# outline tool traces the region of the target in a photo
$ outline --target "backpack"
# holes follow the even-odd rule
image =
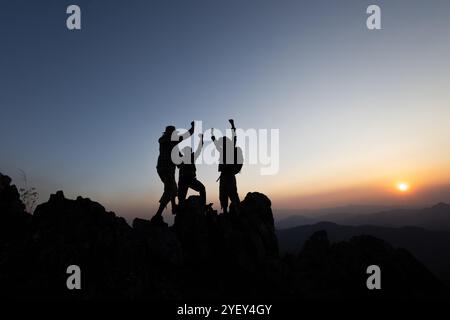
[[[239,174],[243,166],[243,153],[241,148],[239,147],[235,147],[234,152],[234,162],[231,166],[232,171],[234,175]]]
[[[242,149],[239,147],[234,147],[234,158],[233,163],[219,163],[218,170],[220,172],[226,172],[231,173],[235,175],[239,173],[240,173],[241,170],[243,166],[243,162],[244,162]]]

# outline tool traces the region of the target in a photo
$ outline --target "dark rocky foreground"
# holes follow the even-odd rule
[[[196,197],[190,197],[187,208],[176,216],[174,226],[168,227],[165,223],[135,219],[132,228],[121,218],[106,210],[98,203],[80,197],[75,200],[66,199],[61,191],[50,197],[49,201],[38,206],[33,215],[26,213],[16,188],[8,177],[0,174],[0,295],[4,297],[23,298],[93,299],[100,298],[149,299],[199,299],[203,300],[268,298],[283,299],[322,298],[448,298],[448,289],[406,250],[394,248],[385,242],[369,236],[357,236],[348,241],[331,244],[325,232],[316,232],[306,243],[298,255],[279,255],[270,200],[261,193],[248,193],[238,213],[222,216],[211,209],[201,213]],[[366,267],[373,264],[381,266],[382,290],[369,291],[366,287]],[[66,268],[73,264],[80,266],[82,274],[82,290],[68,290],[66,286]]]

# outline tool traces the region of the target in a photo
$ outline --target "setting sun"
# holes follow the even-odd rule
[[[405,183],[406,182],[402,182],[397,184],[397,189],[402,192],[404,192],[408,191],[410,187],[409,184]]]

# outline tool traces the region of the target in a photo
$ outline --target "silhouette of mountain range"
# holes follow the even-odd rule
[[[0,174],[0,296],[9,298],[56,299],[141,299],[168,300],[197,299],[219,301],[226,299],[260,299],[345,298],[449,298],[449,290],[434,274],[406,250],[395,248],[386,242],[371,236],[356,236],[346,241],[331,244],[324,230],[313,233],[297,254],[280,255],[271,206],[269,198],[258,192],[248,193],[239,208],[239,212],[233,211],[226,215],[219,215],[211,208],[204,210],[200,205],[200,197],[190,196],[185,209],[177,214],[173,226],[169,226],[161,220],[150,221],[136,218],[131,227],[125,220],[106,210],[99,203],[80,197],[75,200],[66,199],[62,191],[51,195],[49,201],[38,206],[33,215],[26,213],[16,188],[9,177]],[[380,266],[382,273],[382,290],[368,290],[366,268],[374,264]],[[81,269],[82,281],[81,290],[68,290],[66,286],[68,265],[78,265]]]
[[[439,203],[431,207],[422,209],[395,209],[383,210],[379,212],[372,212],[377,207],[365,206],[351,206],[332,209],[303,211],[298,214],[291,214],[290,216],[278,221],[276,225],[277,229],[285,229],[301,225],[312,224],[325,221],[332,222],[343,225],[351,225],[355,226],[362,225],[373,225],[391,227],[416,226],[434,230],[450,230],[450,205],[445,203]]]
[[[288,229],[278,230],[277,233],[281,252],[298,253],[306,241],[316,232],[320,230],[325,230],[332,242],[346,241],[354,236],[363,235],[370,235],[384,240],[397,247],[405,248],[409,251],[436,274],[446,283],[450,285],[450,231],[432,231],[417,227],[404,227],[398,228],[374,226],[344,226],[329,222],[322,222],[317,224],[300,226]]]

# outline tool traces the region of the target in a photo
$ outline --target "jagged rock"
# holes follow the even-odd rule
[[[136,218],[133,222],[133,228],[136,234],[141,241],[144,241],[146,246],[150,252],[150,255],[155,259],[176,265],[182,264],[183,255],[181,245],[175,233],[167,224],[162,221],[157,223],[142,219]]]
[[[267,196],[257,192],[249,193],[242,202],[240,208],[240,217],[246,229],[251,230],[249,234],[250,241],[252,242],[259,258],[270,257],[277,258],[279,254],[278,243],[275,233],[273,214],[271,208],[271,202]]]
[[[11,178],[0,173],[0,243],[13,240],[13,239],[22,237],[22,232],[26,230],[31,220],[31,215],[25,211],[25,207],[20,198],[19,193],[15,185],[11,185]]]
[[[123,293],[117,291],[123,287],[132,286],[129,282],[133,280],[133,242],[134,236],[131,228],[123,218],[116,217],[114,213],[106,211],[104,207],[97,203],[79,196],[76,200],[67,200],[61,190],[55,194],[51,195],[49,201],[36,207],[32,220],[33,254],[37,277],[36,285],[43,292],[47,292],[51,297],[55,292],[60,296],[69,294],[65,289],[66,269],[70,264],[79,265],[83,273],[84,297],[98,296],[102,294],[106,296],[119,296]]]
[[[226,215],[219,215],[210,207],[202,207],[198,197],[192,196],[176,216],[174,225],[170,227],[160,218],[150,220],[134,219],[132,228],[122,219],[90,199],[79,197],[75,200],[66,199],[62,190],[50,196],[49,201],[38,206],[32,217],[25,212],[18,193],[8,177],[0,175],[0,295],[12,297],[73,299],[112,298],[185,299],[241,299],[288,298],[403,297],[448,297],[448,292],[435,277],[405,250],[396,249],[383,241],[367,236],[356,237],[346,242],[330,243],[325,232],[318,232],[311,237],[297,257],[280,258],[275,233],[270,200],[264,195],[256,192],[248,194],[239,206]],[[366,269],[369,264],[378,264],[382,270],[382,291],[368,291],[365,286],[367,276]],[[66,287],[66,268],[73,264],[80,266],[82,273],[82,291],[69,291]]]
[[[204,211],[208,208],[201,207],[200,196],[190,196],[187,200],[185,206],[179,209],[174,222],[174,228],[183,247],[187,254],[187,257],[196,261],[202,261],[207,260],[214,254],[213,249],[218,243],[216,238],[218,230],[214,228],[214,222],[217,222],[217,212],[209,211]]]
[[[0,173],[0,290],[13,296],[22,292],[25,280],[23,276],[27,272],[28,260],[28,251],[30,240],[30,231],[31,215],[25,211],[25,205],[21,202],[19,193],[15,185],[11,185],[11,178]]]

